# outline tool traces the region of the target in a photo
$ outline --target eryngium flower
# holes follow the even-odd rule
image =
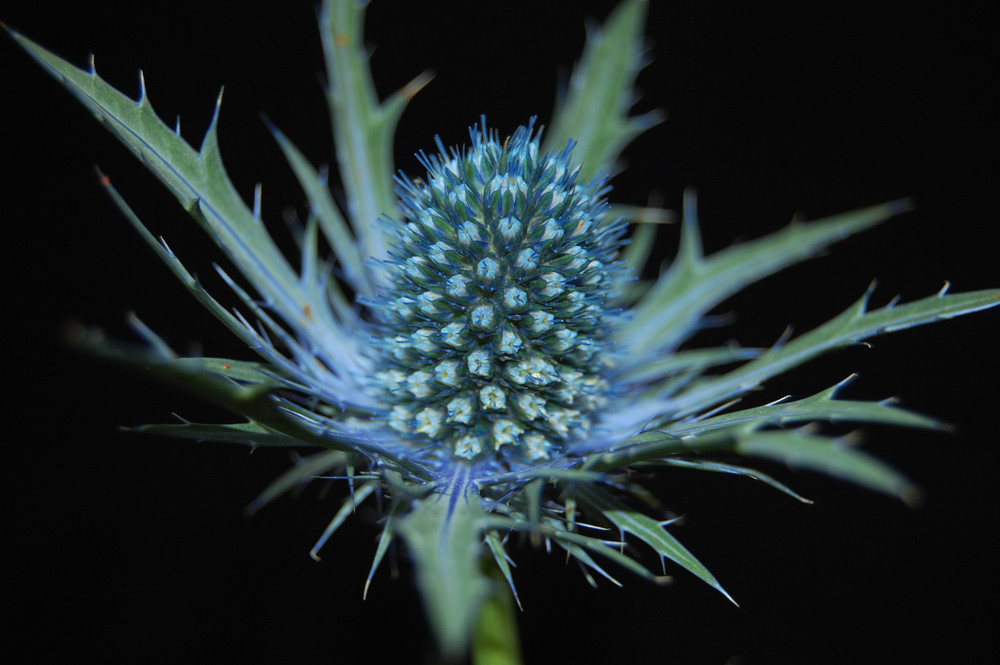
[[[197,150],[157,117],[142,88],[138,101],[117,92],[91,69],[82,71],[15,32],[11,34],[148,166],[207,231],[250,288],[223,272],[249,316],[223,308],[167,247],[150,233],[104,176],[101,181],[133,226],[196,298],[259,357],[254,361],[219,358],[181,358],[139,321],[134,326],[148,344],[137,349],[88,334],[80,340],[95,352],[149,370],[241,416],[239,423],[146,426],[143,432],[262,445],[319,449],[267,487],[252,509],[314,478],[346,479],[350,493],[313,550],[318,550],[360,503],[372,498],[384,511],[372,574],[397,536],[406,544],[431,623],[444,652],[462,652],[485,599],[497,597],[482,560],[515,586],[504,544],[516,533],[564,550],[585,573],[610,577],[594,554],[648,579],[664,579],[626,554],[625,539],[637,540],[722,592],[719,582],[667,529],[670,520],[635,507],[630,498],[651,499],[628,476],[635,467],[676,467],[749,476],[801,499],[777,480],[737,462],[746,456],[819,471],[906,499],[913,488],[903,476],[813,424],[842,420],[936,428],[934,420],[879,402],[841,400],[836,392],[850,379],[814,395],[750,406],[739,404],[766,381],[820,355],[875,335],[997,306],[1000,290],[934,295],[914,302],[869,310],[870,290],[849,309],[817,328],[766,349],[700,348],[690,342],[715,307],[747,286],[909,207],[901,200],[806,224],[796,222],[773,234],[705,257],[701,249],[693,193],[685,196],[677,258],[653,281],[632,280],[653,249],[649,225],[633,225],[626,245],[622,216],[609,212],[602,173],[612,171],[624,146],[658,120],[656,115],[629,116],[635,78],[642,65],[643,0],[626,0],[589,44],[544,138],[529,124],[505,138],[483,126],[472,130],[470,146],[422,158],[428,172],[420,181],[398,178],[394,195],[390,144],[399,113],[428,77],[421,77],[381,103],[375,97],[362,36],[363,5],[353,0],[325,0],[320,18],[330,86],[327,91],[346,205],[338,207],[325,179],[279,131],[274,134],[309,201],[309,215],[297,235],[301,257],[294,267],[277,247],[261,219],[260,187],[250,208],[229,181],[218,150],[217,113]],[[650,211],[630,212],[628,221],[643,221]]]
[[[587,439],[609,401],[612,327],[617,318],[608,301],[624,271],[617,259],[625,224],[608,215],[603,178],[580,184],[571,159],[571,145],[556,154],[542,154],[531,125],[519,128],[504,142],[484,125],[471,131],[471,148],[421,158],[428,171],[424,180],[399,180],[402,222],[388,221],[395,242],[390,263],[392,285],[376,308],[381,314],[379,371],[374,374],[374,388],[390,408],[387,426],[413,443],[419,455],[444,472],[458,460],[470,460],[483,470],[505,471],[559,458]]]

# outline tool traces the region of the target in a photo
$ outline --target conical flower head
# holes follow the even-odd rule
[[[538,462],[559,454],[571,442],[586,438],[606,398],[610,332],[614,318],[606,303],[622,270],[616,269],[616,255],[621,244],[622,224],[607,218],[604,179],[580,184],[570,161],[571,145],[558,154],[540,155],[538,137],[529,123],[503,142],[484,127],[472,129],[469,149],[446,151],[439,141],[440,155],[420,156],[427,169],[427,180],[398,179],[403,223],[392,222],[397,231],[390,269],[396,277],[383,306],[384,369],[375,375],[376,387],[392,405],[389,426],[422,447],[431,444],[454,458]]]

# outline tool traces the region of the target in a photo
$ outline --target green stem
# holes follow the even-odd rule
[[[517,626],[516,611],[513,595],[505,579],[493,560],[488,557],[484,561],[484,567],[493,581],[492,592],[484,604],[473,636],[471,648],[471,658],[473,665],[521,665],[520,643]]]

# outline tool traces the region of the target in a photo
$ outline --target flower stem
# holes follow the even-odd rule
[[[505,579],[493,560],[487,556],[483,564],[486,571],[493,581],[492,592],[485,602],[476,626],[472,641],[471,658],[473,665],[521,665],[520,644],[517,627],[516,610],[513,595]]]

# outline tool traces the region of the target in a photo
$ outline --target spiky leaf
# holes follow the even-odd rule
[[[732,599],[706,567],[699,561],[665,529],[663,523],[628,507],[609,496],[590,487],[583,486],[579,490],[580,498],[593,510],[599,513],[623,534],[628,533],[638,538],[653,549],[661,559],[669,559],[695,575],[727,597],[731,602]]]
[[[756,281],[812,256],[825,247],[908,209],[908,201],[898,201],[858,210],[809,223],[793,223],[781,230],[759,239],[737,245],[707,257],[703,254],[697,220],[695,193],[689,190],[685,196],[681,246],[671,267],[636,305],[633,317],[623,329],[622,340],[633,352],[632,358],[644,358],[649,355],[670,353],[698,329],[703,316],[726,299]]]
[[[348,215],[359,240],[361,255],[381,259],[385,257],[386,239],[376,221],[383,215],[396,216],[396,200],[393,183],[392,141],[397,123],[407,103],[432,77],[425,72],[383,102],[379,103],[368,65],[368,55],[363,42],[363,18],[366,2],[325,0],[320,13],[320,29],[325,55],[328,78],[328,100],[340,171],[347,197]],[[375,273],[372,278],[374,284],[381,273]],[[362,293],[371,295],[366,288]]]
[[[457,655],[465,650],[483,602],[489,593],[490,582],[481,570],[482,538],[480,520],[483,514],[479,496],[464,483],[467,477],[454,479],[449,487],[416,502],[409,513],[399,523],[398,532],[405,541],[414,560],[417,583],[422,595],[430,624],[445,654]]]
[[[634,81],[645,63],[642,39],[647,0],[628,0],[617,7],[600,29],[589,32],[584,54],[574,70],[568,93],[559,103],[550,129],[545,138],[544,149],[549,152],[559,150],[571,140],[576,142],[575,161],[581,165],[581,181],[587,182],[603,171],[612,171],[624,147],[641,133],[661,120],[662,114],[656,111],[637,116],[629,116],[629,111],[635,99]]]
[[[946,295],[947,285],[938,294],[902,305],[896,305],[894,301],[880,309],[869,311],[868,304],[873,288],[843,313],[819,327],[770,350],[736,369],[719,377],[704,378],[670,400],[670,410],[678,416],[704,410],[751,389],[769,379],[804,363],[823,353],[857,343],[874,336],[994,307],[1000,304],[1000,290],[985,290],[959,294]]]

